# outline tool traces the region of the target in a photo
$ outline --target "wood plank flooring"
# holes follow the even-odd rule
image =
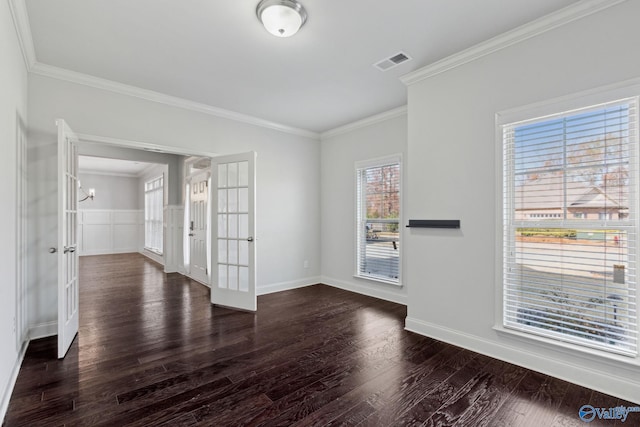
[[[4,426],[325,426],[344,425],[381,426],[578,426],[584,424],[577,416],[580,406],[590,403],[599,407],[636,406],[569,383],[402,330],[406,311],[403,306],[320,285],[258,297],[258,313],[238,312],[209,305],[209,289],[180,275],[163,273],[161,267],[139,254],[81,257],[80,331],[65,360],[56,360],[56,336],[31,342],[9,405]],[[630,414],[626,425],[640,425],[640,414]],[[613,426],[615,422],[595,420],[590,425]]]

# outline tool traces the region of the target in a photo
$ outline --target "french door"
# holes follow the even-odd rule
[[[64,357],[78,332],[79,326],[79,300],[77,222],[77,193],[78,189],[77,166],[77,137],[63,119],[56,120],[58,131],[58,242],[57,248],[58,262],[58,358]]]
[[[255,152],[239,154],[212,158],[212,179],[211,199],[212,203],[211,238],[212,245],[211,257],[212,275],[211,286],[211,300],[213,304],[250,311],[256,311],[257,307],[256,287],[255,246]]]

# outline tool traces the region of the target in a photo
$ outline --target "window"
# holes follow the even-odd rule
[[[356,276],[400,285],[400,236],[401,178],[400,157],[394,157],[368,162],[361,162],[356,165],[356,174],[357,178],[356,189],[357,197],[356,222],[357,236]]]
[[[502,125],[504,171],[503,181],[503,327],[577,345],[630,356],[637,354],[636,269],[637,138],[637,98],[631,98],[552,116]],[[563,213],[550,215],[530,214],[544,209]]]
[[[163,182],[163,175],[145,183],[145,248],[159,254],[163,253],[163,203],[164,199]]]

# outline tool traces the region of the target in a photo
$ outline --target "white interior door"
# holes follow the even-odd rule
[[[208,172],[192,177],[190,187],[190,207],[189,211],[190,217],[189,229],[190,245],[190,256],[191,262],[190,277],[202,283],[209,285],[210,281],[208,275],[208,260],[210,255],[207,250],[207,235],[208,231],[207,222],[209,216],[208,205],[209,186],[208,184],[210,173]]]
[[[211,227],[212,256],[211,260],[212,270],[211,303],[254,312],[257,308],[256,285],[255,250],[255,152],[212,158],[212,173],[213,179],[212,192],[212,224],[218,225]]]
[[[78,269],[77,234],[77,193],[78,189],[77,166],[77,144],[78,138],[63,120],[59,119],[56,123],[58,128],[58,284],[58,357],[63,359],[78,332],[79,326],[79,292]]]

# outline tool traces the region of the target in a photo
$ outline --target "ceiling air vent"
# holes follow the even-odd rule
[[[395,54],[388,58],[386,58],[374,64],[374,68],[375,67],[382,71],[386,71],[394,67],[411,59],[408,55],[402,52],[398,52],[400,53]]]

